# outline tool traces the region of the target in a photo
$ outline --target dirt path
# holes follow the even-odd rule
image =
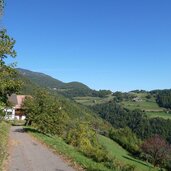
[[[22,127],[13,127],[11,128],[10,137],[10,141],[11,147],[9,156],[9,160],[8,171],[74,171],[74,169],[70,167],[56,155],[41,144],[36,141],[29,136],[28,134],[23,131]]]

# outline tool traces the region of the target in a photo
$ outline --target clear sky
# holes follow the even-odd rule
[[[19,67],[31,70],[45,73],[65,82],[76,81],[82,82],[94,89],[110,89],[114,91],[127,91],[135,89],[146,89],[144,90],[171,88],[171,0],[6,0],[5,14],[2,22],[3,26],[7,28],[9,34],[15,38],[17,42],[15,46],[18,54],[16,59]]]

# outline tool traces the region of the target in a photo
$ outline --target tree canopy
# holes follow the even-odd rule
[[[10,58],[15,58],[16,56],[16,51],[14,50],[15,40],[9,36],[7,35],[6,30],[0,30],[0,101],[2,101],[5,103],[7,103],[7,97],[13,93],[17,92],[20,87],[21,83],[17,78],[17,72],[14,68],[15,64],[14,63],[10,64],[11,65],[6,64],[6,59],[12,57]]]
[[[164,165],[165,162],[171,158],[171,148],[169,144],[160,136],[159,135],[155,135],[149,138],[150,139],[145,140],[141,147],[141,148],[145,155],[148,160],[153,163],[154,166],[160,165]]]

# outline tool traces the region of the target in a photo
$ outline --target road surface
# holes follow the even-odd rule
[[[74,169],[66,164],[62,159],[40,143],[39,143],[26,133],[24,131],[21,127],[13,127],[11,128],[10,137],[10,143],[9,158],[9,162],[7,170],[10,171],[74,171]]]

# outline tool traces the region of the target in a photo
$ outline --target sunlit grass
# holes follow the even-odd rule
[[[115,142],[112,140],[103,136],[98,135],[100,136],[98,137],[100,142],[106,149],[109,153],[109,154],[117,159],[122,162],[126,164],[134,165],[136,167],[135,170],[138,171],[156,171],[159,169],[155,169],[152,167],[153,166],[149,164],[140,160],[136,159],[129,154],[128,152]]]

